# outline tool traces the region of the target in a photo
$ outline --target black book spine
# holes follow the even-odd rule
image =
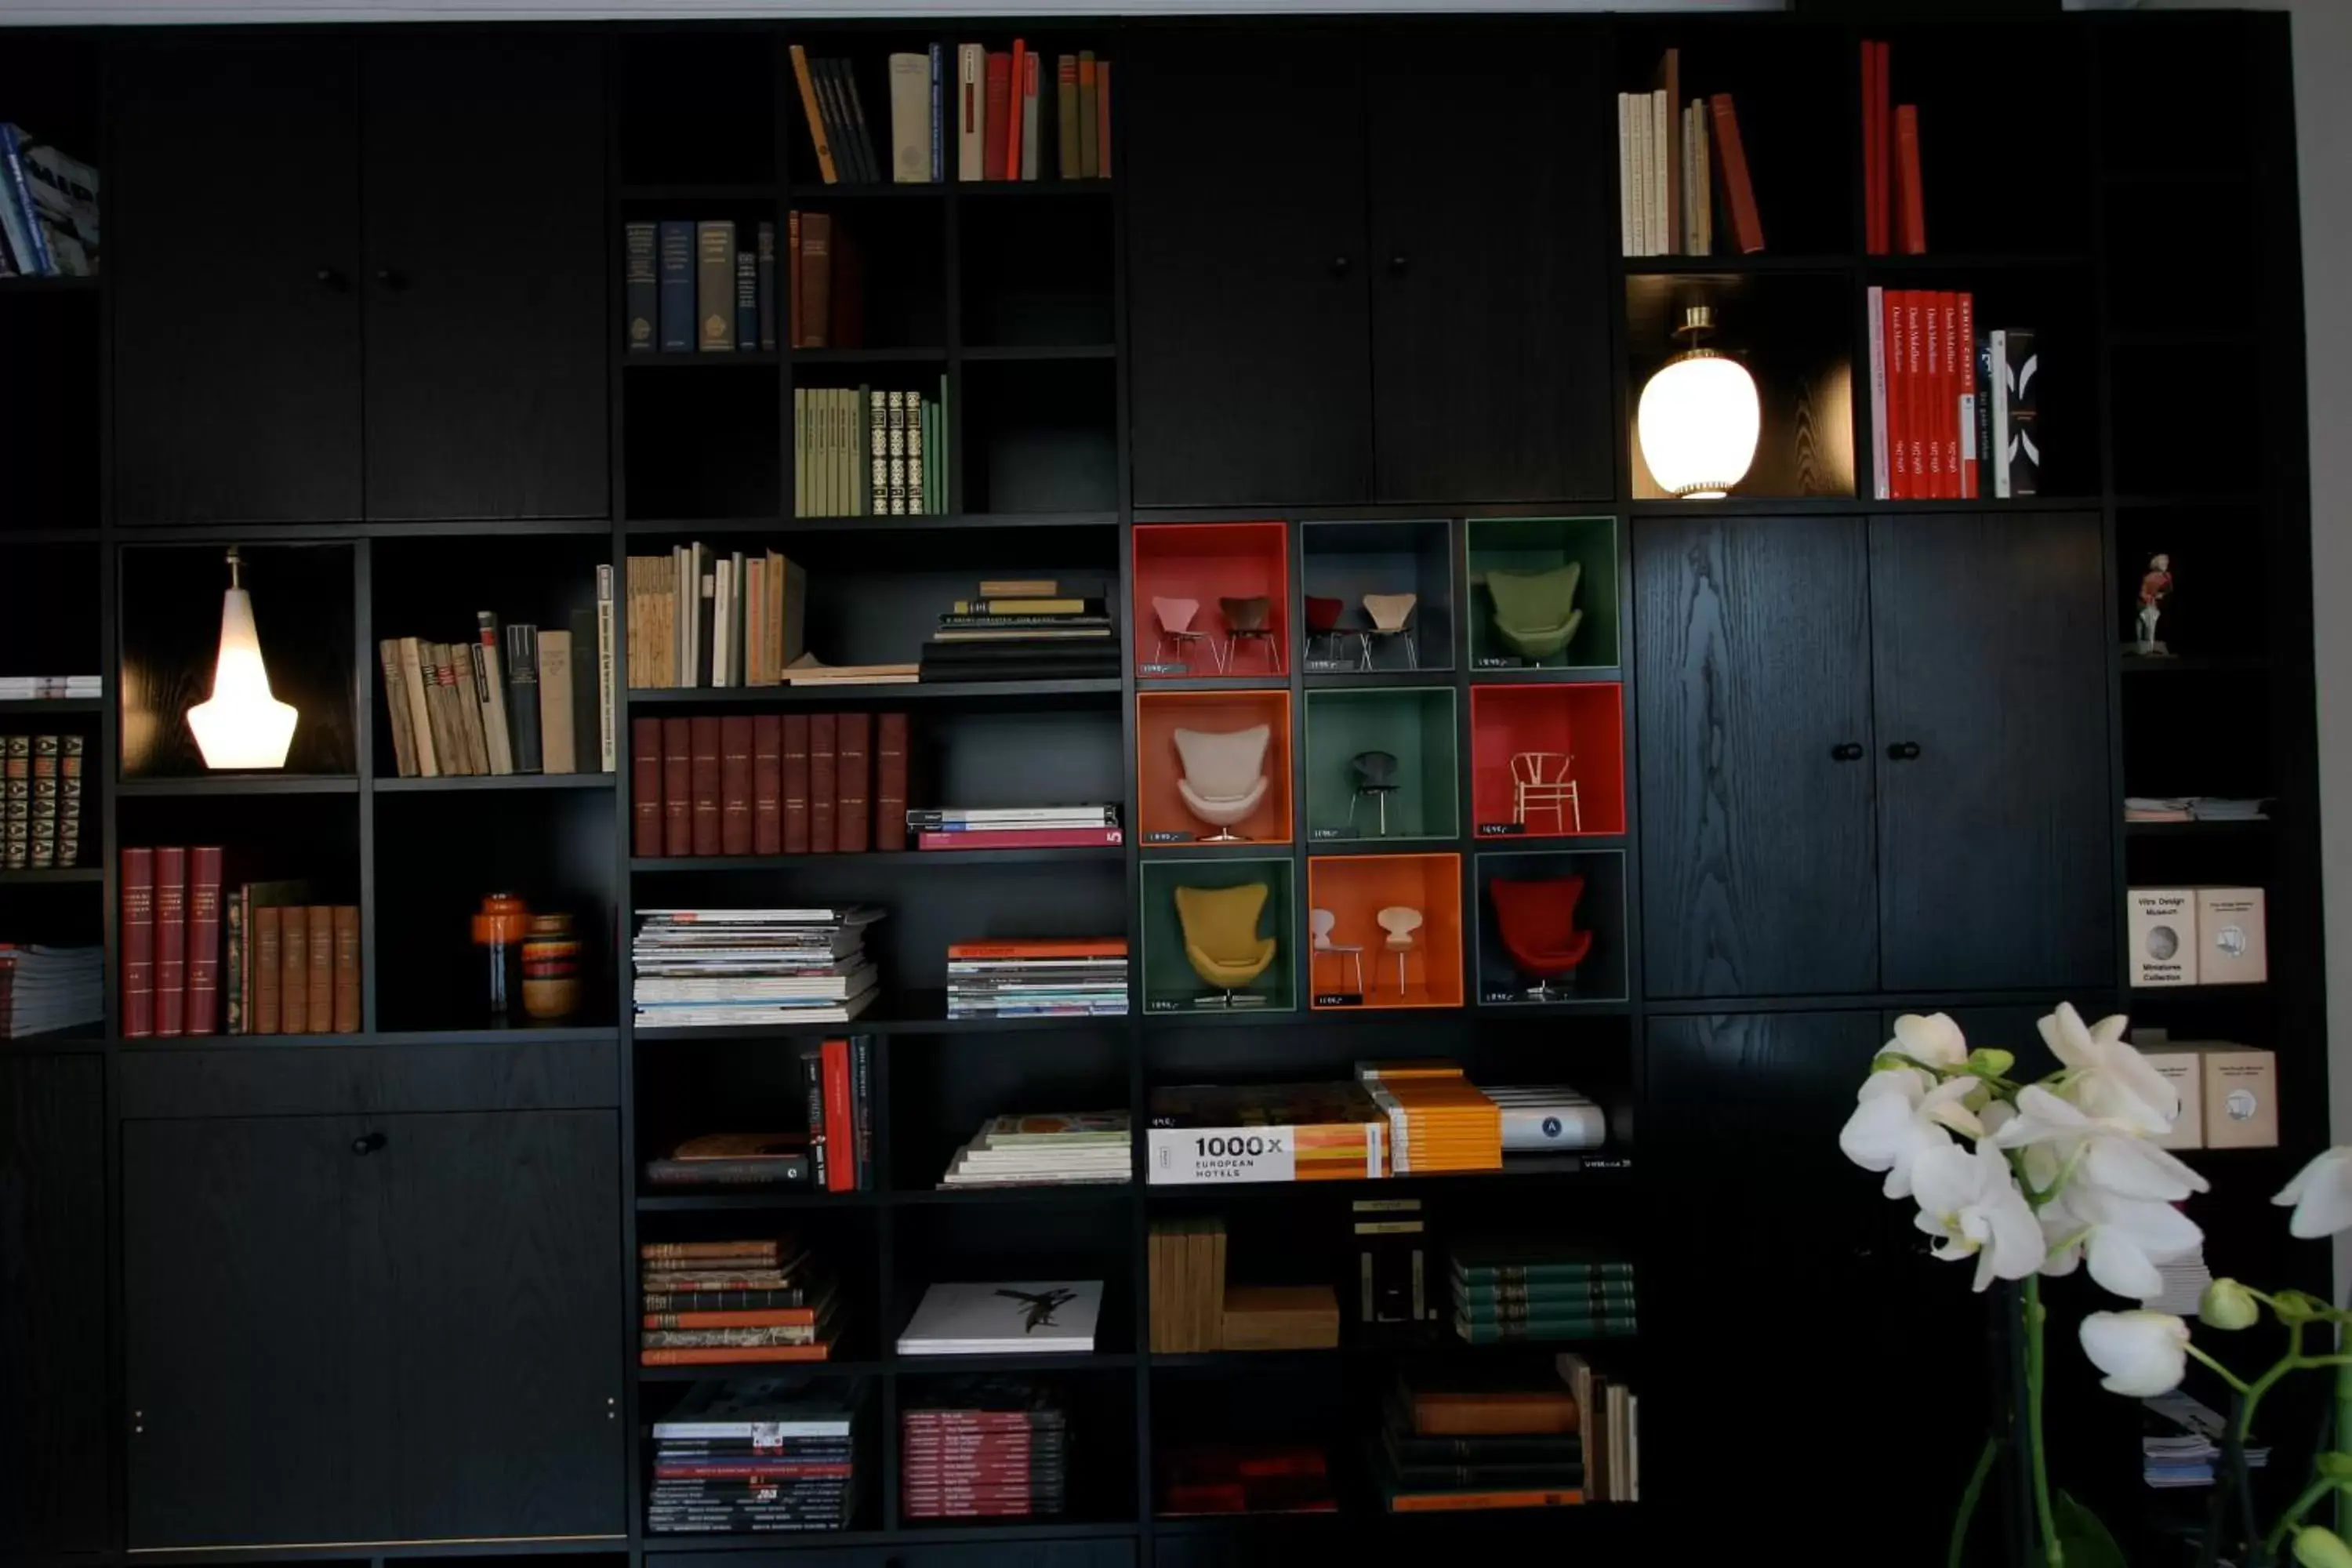
[[[812,1168],[812,1185],[820,1191],[828,1187],[829,1161],[838,1152],[829,1151],[824,1135],[823,1078],[821,1046],[813,1042],[798,1047],[798,1059],[807,1119],[809,1153]]]
[[[740,248],[736,254],[735,285],[736,345],[739,352],[751,352],[760,347],[760,300],[759,268],[756,251]]]
[[[759,347],[764,351],[774,351],[779,347],[774,304],[775,227],[772,221],[761,221],[757,226],[756,269]]]
[[[658,282],[656,261],[656,225],[652,222],[631,222],[625,226],[625,346],[629,352],[656,352],[657,348]]]
[[[861,1191],[872,1191],[874,1184],[873,1152],[872,1037],[860,1035],[851,1038],[854,1111],[856,1137],[856,1188]]]
[[[540,688],[538,675],[537,626],[528,624],[510,624],[504,628],[508,680],[509,738],[515,770],[519,774],[541,773]]]
[[[886,177],[878,158],[878,152],[872,135],[871,125],[864,108],[855,69],[847,59],[838,62],[853,124],[853,132],[865,169],[865,178],[869,183],[882,183]]]

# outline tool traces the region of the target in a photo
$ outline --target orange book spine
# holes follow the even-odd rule
[[[950,943],[947,952],[950,958],[979,959],[1101,957],[1125,956],[1129,946],[1124,939],[1056,941],[1041,939],[998,942],[972,942]]]
[[[815,1308],[788,1308],[781,1309],[755,1309],[644,1313],[641,1326],[648,1330],[682,1330],[761,1327],[809,1327],[816,1322]]]
[[[641,1365],[707,1365],[757,1363],[816,1362],[829,1359],[830,1345],[823,1342],[805,1345],[654,1349],[640,1351]]]
[[[326,905],[310,909],[307,930],[308,993],[307,1032],[322,1035],[334,1032],[335,941],[333,909]]]
[[[334,906],[331,917],[333,945],[333,971],[331,994],[331,1029],[336,1034],[354,1034],[360,1031],[362,1018],[361,915],[357,906]]]
[[[1461,1511],[1580,1505],[1585,1500],[1581,1489],[1519,1489],[1475,1492],[1398,1493],[1390,1500],[1391,1511],[1400,1513]]]
[[[838,173],[832,148],[826,136],[814,81],[803,46],[793,44],[789,48],[794,77],[824,184],[838,184]]]
[[[309,1028],[308,973],[309,970],[308,920],[310,911],[303,906],[289,906],[280,910],[279,1033],[301,1034]]]
[[[779,1255],[779,1243],[761,1241],[734,1242],[687,1242],[643,1244],[640,1247],[641,1261],[649,1262],[730,1258],[764,1258],[772,1262]]]

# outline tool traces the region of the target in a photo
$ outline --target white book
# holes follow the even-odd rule
[[[1874,494],[1876,499],[1890,498],[1889,450],[1887,425],[1887,384],[1884,332],[1884,289],[1878,285],[1867,289],[1868,333]]]
[[[1101,1281],[943,1282],[931,1285],[910,1322],[896,1342],[901,1355],[1092,1351],[1103,1291]]]
[[[723,556],[714,563],[713,626],[711,686],[720,688],[732,684],[730,654],[733,631],[732,619],[732,561]]]
[[[1617,99],[1617,123],[1620,191],[1621,255],[1630,257],[1638,254],[1636,229],[1633,217],[1635,184],[1633,150],[1632,94],[1620,92]]]
[[[596,682],[599,730],[599,771],[606,774],[616,772],[614,637],[616,631],[614,568],[608,563],[600,563],[596,569],[597,616]]]
[[[2005,330],[1994,329],[1989,334],[1989,367],[1990,371],[1992,408],[1989,423],[1990,458],[1993,471],[1992,496],[1999,500],[2011,498],[2010,451],[2008,353]]]
[[[1602,1147],[1606,1138],[1605,1115],[1600,1107],[1588,1101],[1580,1103],[1560,1101],[1547,1105],[1503,1105],[1501,1117],[1502,1148],[1505,1153],[1588,1150]]]
[[[987,82],[985,47],[978,43],[959,46],[957,79],[950,89],[957,98],[953,108],[959,181],[971,182],[984,179],[984,154],[987,144],[986,106]]]
[[[1673,156],[1673,142],[1669,134],[1668,106],[1663,89],[1650,94],[1653,155],[1652,202],[1654,251],[1664,255],[1673,248],[1668,204],[1669,172]]]
[[[1633,95],[1632,106],[1633,137],[1634,170],[1633,197],[1635,246],[1633,254],[1643,257],[1654,254],[1650,227],[1648,195],[1651,174],[1650,123],[1645,95]]]

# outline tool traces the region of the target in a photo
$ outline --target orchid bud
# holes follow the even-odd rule
[[[2291,1324],[2310,1321],[2328,1310],[2325,1303],[2299,1290],[2286,1289],[2276,1292],[2273,1298],[2273,1307],[2282,1323]]]
[[[2014,1053],[1993,1047],[1979,1047],[1971,1050],[1968,1059],[1970,1066],[1995,1076],[2005,1076],[2015,1064]]]
[[[2295,1561],[2305,1568],[2352,1568],[2352,1547],[2332,1531],[2323,1526],[2311,1526],[2298,1530],[2294,1536],[2293,1549]]]
[[[1899,1053],[1892,1051],[1882,1051],[1872,1060],[1871,1072],[1875,1073],[1906,1068],[1911,1066]]]
[[[2238,1331],[2252,1326],[2260,1318],[2260,1305],[2246,1288],[2232,1279],[2220,1278],[2212,1280],[2201,1294],[2198,1309],[2199,1321],[2210,1327],[2225,1331]]]

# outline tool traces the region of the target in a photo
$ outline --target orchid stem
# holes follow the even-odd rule
[[[2040,1275],[2028,1275],[2023,1289],[2023,1310],[2026,1322],[2028,1424],[2035,1506],[2042,1542],[2045,1568],[2063,1568],[2063,1556],[2055,1524],[2043,1439],[2044,1340],[2044,1312],[2041,1300]]]
[[[2335,1430],[2333,1436],[2333,1447],[2340,1451],[2348,1443],[2352,1443],[2352,1361],[2337,1368],[2336,1383]],[[2336,1504],[2336,1521],[2339,1535],[2352,1529],[2352,1493],[2338,1491]],[[2338,1333],[2338,1344],[2343,1345],[2351,1336]]]
[[[1948,1568],[1962,1568],[1966,1542],[1983,1489],[1994,1465],[2000,1446],[1998,1435],[1989,1435],[1960,1498],[1948,1551]]]
[[[2192,1342],[2185,1347],[2189,1354],[2216,1373],[2226,1384],[2242,1395],[2249,1394],[2249,1385],[2232,1373],[2224,1364]]]
[[[2336,1489],[2336,1483],[2331,1479],[2324,1477],[2313,1481],[2287,1510],[2281,1515],[2263,1542],[2263,1552],[2266,1557],[2273,1558],[2296,1521],[2323,1497]]]

